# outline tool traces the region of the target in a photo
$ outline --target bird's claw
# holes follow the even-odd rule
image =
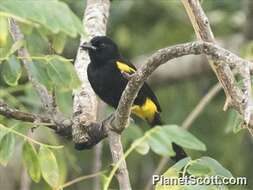
[[[130,74],[126,72],[122,71],[121,73],[124,78],[128,80],[130,80],[132,78],[132,74]]]

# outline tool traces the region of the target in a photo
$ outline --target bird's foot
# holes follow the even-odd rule
[[[121,73],[124,78],[128,80],[130,80],[133,76],[133,74],[129,74],[129,73],[122,71]]]

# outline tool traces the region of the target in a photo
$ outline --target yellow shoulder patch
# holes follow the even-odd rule
[[[151,123],[154,118],[155,113],[158,112],[157,107],[153,101],[151,99],[147,98],[145,102],[142,106],[137,105],[133,105],[132,108],[132,113],[133,113],[143,119],[147,119]]]
[[[135,72],[135,70],[136,69],[132,68],[126,64],[118,61],[116,63],[117,67],[121,72],[125,72],[130,73]]]

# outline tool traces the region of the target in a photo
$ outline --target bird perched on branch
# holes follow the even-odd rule
[[[119,102],[122,94],[128,82],[126,75],[131,75],[136,71],[136,67],[134,65],[121,55],[117,46],[109,37],[103,36],[97,36],[92,39],[89,43],[85,43],[81,45],[82,50],[87,50],[91,61],[88,67],[87,73],[88,75],[88,79],[92,87],[95,92],[104,102],[113,107],[117,108]],[[162,125],[161,118],[160,119],[161,108],[158,101],[156,96],[147,83],[144,83],[139,92],[133,104],[132,109],[132,114],[133,114],[148,122],[152,127],[158,125]],[[173,144],[173,148],[176,154],[172,159],[177,161],[187,156],[182,148],[174,143]]]

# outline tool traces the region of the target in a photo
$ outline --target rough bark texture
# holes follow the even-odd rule
[[[30,55],[27,49],[23,47],[18,50],[18,54],[20,57],[24,57],[23,62],[23,64],[28,76],[28,78],[37,92],[44,106],[45,110],[48,110],[49,112],[53,112],[53,97],[50,95],[45,86],[44,86],[34,79],[30,71],[29,70],[29,62],[31,62]],[[16,22],[12,18],[10,21],[10,29],[12,37],[14,41],[14,42],[22,40],[24,40],[24,36],[21,32],[19,27]]]
[[[46,111],[48,115],[40,116],[31,113],[23,112],[12,108],[0,101],[0,115],[11,118],[28,122],[42,122],[62,135],[72,137],[74,144],[83,144],[85,148],[90,148],[108,136],[110,148],[114,164],[119,162],[123,156],[123,150],[120,137],[120,133],[124,130],[128,123],[130,116],[132,104],[140,88],[152,73],[156,69],[161,65],[173,59],[188,55],[198,55],[203,54],[208,56],[210,63],[226,94],[227,100],[224,108],[233,107],[244,117],[244,124],[248,127],[253,124],[250,123],[252,107],[250,72],[253,67],[251,62],[243,59],[228,51],[214,44],[215,40],[207,18],[198,0],[181,0],[183,3],[190,18],[198,38],[203,41],[197,42],[192,42],[165,48],[159,50],[148,58],[145,64],[140,67],[133,75],[128,76],[129,82],[121,97],[118,107],[113,115],[105,119],[101,122],[96,122],[97,108],[97,102],[96,97],[89,83],[86,72],[89,61],[87,53],[78,49],[77,57],[75,63],[75,67],[78,75],[82,82],[81,88],[74,92],[73,120],[65,119],[59,111],[55,102],[53,93],[48,92],[44,86],[34,79],[29,70],[28,64],[33,60],[29,60],[29,53],[26,48],[21,48],[18,53],[20,57],[23,57],[23,63],[29,79],[39,95]],[[86,10],[84,16],[84,21],[87,32],[89,34],[87,38],[82,38],[81,43],[99,35],[105,35],[107,21],[109,14],[110,0],[87,0]],[[131,189],[128,173],[125,161],[123,159],[116,174],[121,189],[127,190]],[[22,40],[24,37],[15,21],[10,20],[10,29],[14,41]],[[234,76],[234,72],[242,77],[242,87],[238,87]]]
[[[75,143],[82,143],[86,142],[85,131],[81,128],[88,125],[92,122],[96,122],[97,108],[97,101],[96,96],[88,80],[87,73],[87,67],[90,61],[87,52],[83,51],[79,48],[76,58],[75,65],[76,70],[79,77],[82,82],[81,89],[74,91],[74,103],[73,110],[74,114],[73,119],[74,125],[73,123],[72,131],[73,139]],[[110,4],[109,0],[88,0],[86,5],[86,9],[84,15],[83,23],[88,35],[87,38],[81,38],[80,43],[81,44],[86,41],[89,41],[92,37],[97,36],[105,35],[106,31],[106,27],[107,21],[109,14],[109,10]]]
[[[17,110],[19,109],[12,108],[2,101],[0,99],[0,115],[2,115],[8,118],[10,118],[27,122],[39,122],[46,123],[48,127],[53,129],[56,130],[57,130],[56,126],[50,118],[41,116],[39,115],[32,114],[28,112],[24,112]]]
[[[226,101],[224,107],[224,111],[231,107],[235,109],[243,116],[244,122],[243,126],[249,127],[252,114],[252,107],[253,107],[251,91],[250,71],[252,64],[246,64],[242,62],[239,63],[235,62],[235,65],[229,65],[219,60],[214,60],[214,62],[210,61],[209,62],[218,79],[222,85],[226,96]],[[215,43],[215,39],[210,26],[209,21],[202,8],[198,0],[181,0],[191,21],[197,37],[199,39],[207,42],[211,42]],[[234,68],[242,78],[242,88],[240,88],[236,85],[236,81],[232,71]]]
[[[130,76],[129,83],[124,91],[117,109],[113,115],[105,119],[101,122],[93,122],[88,125],[82,125],[80,128],[86,136],[80,139],[87,138],[85,142],[87,149],[93,146],[99,142],[108,135],[108,129],[111,129],[115,131],[119,132],[123,131],[127,124],[131,109],[131,106],[136,95],[139,89],[143,83],[151,74],[151,73],[161,65],[167,63],[168,65],[170,60],[187,55],[197,55],[204,54],[210,56],[210,58],[217,63],[217,68],[221,65],[227,64],[231,67],[235,67],[237,65],[252,65],[252,62],[243,59],[225,49],[222,48],[212,43],[197,41],[173,46],[161,49],[156,52],[148,58],[145,64],[137,70],[134,74]],[[228,81],[228,89],[230,94],[234,94],[231,92],[234,87],[235,86],[231,85],[231,81]],[[233,95],[237,102],[243,101],[241,96],[239,96]],[[16,114],[12,115],[8,116],[14,119],[18,119]],[[0,113],[2,115],[9,113]],[[31,116],[31,118],[36,117],[37,116]]]
[[[97,109],[97,101],[96,96],[89,83],[87,75],[87,67],[90,61],[87,52],[83,51],[79,48],[76,59],[75,63],[75,67],[78,75],[82,82],[82,85],[80,89],[74,93],[74,113],[72,131],[73,141],[77,144],[81,144],[85,143],[89,141],[90,137],[87,132],[83,127],[87,128],[91,123],[96,121]],[[81,39],[81,44],[85,41],[90,40],[92,37],[97,36],[106,35],[106,26],[109,14],[110,2],[109,0],[88,0],[87,3],[84,18],[85,27],[88,34],[88,39]],[[120,138],[122,137],[118,134],[108,131],[109,140],[109,144],[111,151],[114,165],[116,164],[123,155],[123,149]],[[123,161],[116,175],[119,183],[120,189],[125,190],[130,190],[131,188],[127,169],[125,161]],[[98,134],[92,133],[96,136]],[[100,139],[100,137],[97,138]]]

